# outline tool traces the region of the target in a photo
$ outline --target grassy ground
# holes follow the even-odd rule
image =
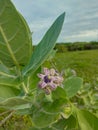
[[[98,50],[91,50],[87,51],[77,51],[69,52],[61,53],[57,53],[54,59],[54,61],[56,64],[58,68],[58,69],[62,70],[66,68],[69,68],[74,69],[77,73],[77,75],[83,77],[84,81],[89,82],[95,80],[96,77],[97,79],[98,75]]]

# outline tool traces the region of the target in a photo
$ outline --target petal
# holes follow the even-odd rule
[[[45,75],[41,74],[37,74],[37,76],[43,80]]]
[[[45,74],[45,75],[49,75],[50,73],[49,69],[48,68],[44,68],[43,70]]]
[[[51,76],[51,81],[54,81],[58,79],[56,77],[58,76]]]
[[[52,82],[48,84],[50,85],[49,86],[51,90],[53,90],[57,88],[57,84],[56,84]]]
[[[43,81],[40,81],[38,85],[39,87],[43,89],[44,88],[48,85]]]
[[[60,83],[64,82],[63,81],[63,77],[59,76],[55,76],[55,82]]]
[[[55,69],[50,69],[50,75],[54,76],[56,72]]]

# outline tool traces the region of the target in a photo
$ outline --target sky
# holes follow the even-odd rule
[[[30,28],[31,32],[33,32],[32,38],[34,44],[38,44],[46,32],[52,24],[57,17],[64,12],[66,12],[66,14],[64,24],[60,35],[57,41],[58,42],[68,42],[87,41],[98,41],[98,0],[12,0],[12,1],[19,12],[23,15],[27,22]]]

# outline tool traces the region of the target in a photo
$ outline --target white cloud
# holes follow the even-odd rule
[[[51,25],[58,15],[65,11],[66,13],[66,15],[64,25],[62,31],[62,32],[59,37],[58,41],[65,42],[66,42],[66,39],[70,41],[85,40],[87,41],[96,39],[97,36],[96,35],[98,31],[98,0],[84,0],[86,1],[80,0],[40,0],[35,0],[37,1],[29,0],[12,0],[14,3],[16,7],[22,14],[25,18],[28,23],[31,30],[32,31],[34,32],[33,37],[33,39],[34,43],[38,43],[39,39],[40,40]]]
[[[80,33],[71,35],[66,37],[66,39],[65,37],[66,41],[75,41],[77,39],[79,41],[85,41],[85,39],[88,41],[90,41],[92,39],[93,40],[97,40],[98,38],[97,39],[98,35],[98,30],[97,29],[95,30],[90,30],[80,31]],[[87,40],[87,39],[88,39],[89,40]]]
[[[43,20],[32,22],[33,23],[29,23],[29,26],[31,30],[38,31],[49,27],[51,22],[50,20],[46,19],[41,19]]]

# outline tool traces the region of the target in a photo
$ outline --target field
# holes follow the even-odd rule
[[[78,76],[83,77],[83,78],[85,82],[93,82],[94,79],[98,77],[98,50],[91,50],[87,51],[76,51],[70,52],[60,53],[56,53],[56,55],[54,59],[54,61],[59,70],[62,70],[66,68],[70,68],[75,70],[76,71]]]
[[[88,82],[92,83],[96,81],[98,77],[98,50],[90,50],[88,51],[75,51],[71,52],[57,53],[56,54],[52,62],[53,62],[54,65],[55,63],[56,68],[61,71],[66,69],[69,68],[74,69],[76,72],[78,76],[83,77],[84,81],[85,82],[90,83]],[[10,130],[12,129],[16,130],[20,128],[22,130],[28,130],[28,128],[31,124],[31,123],[27,117],[28,116],[22,116],[21,118],[19,117],[14,115],[10,120],[8,120],[4,126],[4,129],[3,126],[0,130],[5,130],[6,127],[6,130]],[[45,61],[44,66],[48,66],[50,64],[46,62]],[[21,122],[20,120],[21,119]]]

